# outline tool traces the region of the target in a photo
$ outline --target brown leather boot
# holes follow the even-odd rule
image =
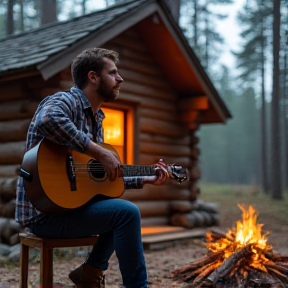
[[[76,286],[78,288],[105,288],[105,276],[104,276],[102,271],[98,268],[93,267],[85,263],[84,263],[78,267],[70,272],[68,276],[71,280]]]

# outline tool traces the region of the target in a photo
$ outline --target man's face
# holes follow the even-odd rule
[[[100,77],[100,82],[97,91],[99,95],[103,98],[104,102],[108,102],[117,99],[119,95],[120,86],[123,81],[124,81],[120,75],[118,73],[117,67],[113,61],[107,58],[104,58],[105,65],[104,66],[101,72]]]

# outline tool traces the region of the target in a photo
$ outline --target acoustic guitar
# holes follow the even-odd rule
[[[146,176],[151,176],[156,174],[155,166],[151,165],[121,165],[122,177],[117,177],[114,181],[110,181],[100,162],[85,154],[75,151],[69,149],[65,146],[59,145],[44,138],[34,147],[24,154],[23,161],[20,170],[20,176],[24,178],[25,188],[26,195],[31,203],[40,211],[46,214],[56,214],[68,209],[72,209],[82,206],[95,196],[99,194],[114,198],[119,197],[124,193],[124,184],[123,177]],[[178,180],[180,183],[188,178],[186,170],[179,165],[171,164],[168,167],[169,177]],[[98,144],[111,151],[117,153],[114,147],[108,144]]]

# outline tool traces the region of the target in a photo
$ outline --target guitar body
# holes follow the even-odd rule
[[[109,180],[100,162],[85,154],[70,150],[65,146],[58,145],[46,139],[44,139],[37,145],[25,153],[21,168],[30,174],[32,179],[25,180],[25,191],[28,198],[33,205],[40,211],[47,214],[56,214],[62,212],[63,210],[76,208],[83,205],[95,196],[99,194],[115,198],[121,196],[124,191],[124,182],[122,177],[117,177],[114,182]],[[101,144],[105,149],[116,151],[113,147],[107,144]]]

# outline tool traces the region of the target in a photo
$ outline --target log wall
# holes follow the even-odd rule
[[[138,124],[139,130],[134,137],[137,144],[139,164],[153,163],[160,158],[164,159],[166,163],[176,163],[188,168],[190,179],[180,185],[174,181],[169,179],[163,186],[157,186],[146,185],[143,190],[133,191],[128,191],[124,194],[123,198],[133,201],[138,205],[141,211],[144,225],[161,225],[171,223],[171,216],[175,213],[188,213],[191,208],[191,203],[196,199],[199,192],[197,185],[200,173],[197,167],[200,150],[196,147],[199,139],[195,136],[195,132],[179,121],[178,100],[179,95],[175,92],[163,75],[162,71],[157,66],[146,48],[138,37],[137,33],[131,29],[105,45],[105,48],[116,50],[120,53],[119,71],[125,81],[121,87],[121,101],[138,107],[139,111],[138,115],[139,119],[134,119]],[[0,103],[0,207],[7,205],[8,209],[0,209],[2,214],[6,211],[5,217],[14,217],[16,184],[15,180],[25,149],[25,139],[29,123],[41,99],[50,94],[60,90],[68,89],[73,85],[69,67],[44,83],[42,78],[36,75],[22,80],[14,80],[1,84]]]
[[[184,125],[180,120],[180,113],[178,101],[179,97],[165,78],[162,72],[150,56],[149,52],[133,30],[129,30],[123,35],[108,43],[108,47],[119,52],[120,56],[120,61],[118,65],[119,70],[124,79],[124,82],[121,87],[121,99],[138,102],[139,107],[139,164],[155,163],[160,157],[167,163],[176,163],[188,168],[190,180],[185,182],[180,185],[173,180],[169,179],[164,185],[158,186],[146,185],[142,190],[136,191],[126,191],[122,197],[129,200],[133,201],[140,209],[142,217],[142,225],[164,225],[171,224],[171,217],[176,213],[189,213],[192,209],[191,203],[195,201],[199,192],[197,181],[200,177],[200,172],[197,166],[200,152],[197,146],[199,140],[195,135],[196,130],[191,130],[188,125]],[[199,127],[195,123],[195,128]]]

